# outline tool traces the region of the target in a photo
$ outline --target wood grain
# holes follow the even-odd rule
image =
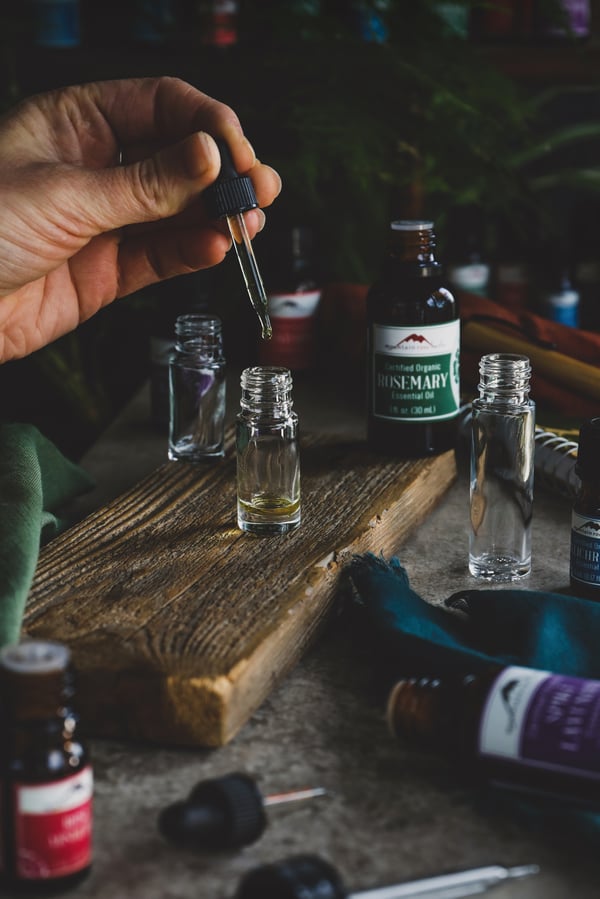
[[[78,697],[92,734],[149,740],[165,745],[218,746],[230,740],[287,670],[298,661],[332,607],[341,567],[356,552],[393,553],[415,525],[422,521],[456,477],[453,453],[409,463],[371,455],[362,443],[344,443],[334,437],[307,437],[302,442],[302,525],[286,536],[258,537],[241,533],[236,526],[235,458],[230,445],[225,459],[206,468],[168,462],[127,492],[56,539],[42,551],[25,615],[24,630],[30,636],[58,639],[70,645],[79,674]]]

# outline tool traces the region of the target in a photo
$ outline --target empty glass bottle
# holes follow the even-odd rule
[[[190,314],[178,316],[175,326],[176,341],[169,368],[170,419],[168,459],[196,462],[224,456],[224,423],[226,392],[226,372],[222,341],[222,325],[219,318],[208,314]]]
[[[300,524],[301,517],[300,498],[300,470],[298,428],[298,415],[293,411],[291,372],[283,367],[256,367],[246,368],[241,375],[241,410],[237,416],[236,439],[237,463],[237,507],[238,525],[242,530],[258,534],[281,534],[292,530]]]
[[[471,527],[469,553],[469,570],[472,575],[496,582],[516,580],[529,574],[531,565],[531,530],[535,441],[535,403],[528,397],[531,368],[528,357],[512,354],[489,354],[480,360],[479,398],[473,400],[470,501]]]

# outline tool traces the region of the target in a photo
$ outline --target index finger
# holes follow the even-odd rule
[[[157,147],[176,142],[197,131],[206,131],[214,137],[222,137],[228,142],[238,172],[247,172],[255,162],[254,150],[244,136],[242,127],[236,114],[229,106],[205,94],[180,78],[166,77],[131,79],[93,83],[84,86],[80,89],[91,92],[94,101],[110,126],[122,150],[131,149],[130,157],[142,145]]]

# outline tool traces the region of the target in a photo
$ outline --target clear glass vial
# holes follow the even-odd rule
[[[170,418],[168,456],[173,461],[181,460],[195,462],[213,459],[224,455],[224,425],[226,394],[226,365],[223,353],[222,334],[222,323],[218,317],[208,314],[195,313],[178,316],[175,325],[175,344],[169,365]]]
[[[237,417],[236,438],[237,466],[237,508],[238,526],[244,531],[260,534],[282,534],[297,528],[301,519],[300,492],[300,468],[297,414],[293,411],[292,392],[292,378],[289,370],[281,367],[258,366],[245,369],[241,376],[241,409]]]
[[[470,517],[469,570],[473,576],[493,582],[514,581],[529,575],[531,565],[531,526],[533,502],[535,404],[529,397],[531,367],[528,357],[512,354],[489,354],[480,359],[479,397],[473,401],[470,494]]]

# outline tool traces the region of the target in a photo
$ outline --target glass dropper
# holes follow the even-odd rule
[[[260,322],[263,339],[271,339],[272,329],[268,313],[266,294],[243,216],[243,212],[259,207],[251,180],[248,176],[238,175],[228,145],[223,139],[216,139],[221,158],[221,169],[216,181],[205,190],[204,199],[210,215],[216,218],[226,218],[233,244],[250,300]]]
[[[501,883],[513,879],[518,879],[539,873],[539,865],[529,864],[507,868],[501,865],[493,865],[460,871],[363,891],[350,893],[344,886],[338,873],[334,866],[318,856],[302,854],[273,863],[260,866],[247,874],[242,880],[235,899],[261,899],[265,896],[284,896],[290,899],[458,899],[484,893]]]
[[[267,309],[267,298],[250,239],[247,231],[243,214],[239,213],[226,216],[234,247],[251,303],[260,321],[263,339],[270,339],[272,335],[272,328]]]

